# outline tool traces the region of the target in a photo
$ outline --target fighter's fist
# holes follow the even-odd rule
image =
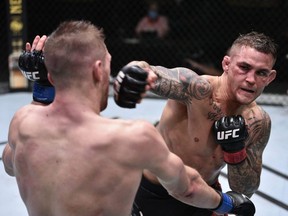
[[[19,57],[18,64],[21,71],[24,76],[31,81],[34,81],[33,90],[33,100],[44,104],[48,104],[50,103],[54,100],[55,94],[55,90],[51,83],[49,81],[47,75],[47,70],[44,63],[44,57],[42,53],[42,51],[32,50],[34,51],[24,51]]]
[[[236,115],[238,116],[229,116],[223,117],[219,120],[214,122],[214,127],[213,127],[216,140],[217,143],[220,144],[223,150],[224,154],[224,161],[230,164],[236,164],[241,162],[246,158],[245,139],[247,138],[248,134],[246,129],[245,122],[244,118],[240,115]]]
[[[255,212],[255,207],[253,203],[249,198],[242,194],[232,191],[230,191],[225,193],[219,192],[221,196],[221,201],[218,208],[212,210],[218,214],[227,214],[225,213],[234,214],[240,216],[254,216]]]
[[[124,108],[134,108],[136,107],[136,103],[140,101],[142,98],[141,94],[145,92],[146,84],[147,86],[147,81],[148,73],[143,69],[138,66],[134,65],[132,66],[126,66],[121,69],[116,78],[113,85],[114,89],[114,99],[117,105]]]
[[[27,79],[41,83],[41,84],[51,86],[50,82],[48,81],[47,74],[47,70],[44,63],[44,57],[42,51],[32,50],[34,51],[23,51],[23,52],[19,57],[18,63],[19,67],[23,74]]]

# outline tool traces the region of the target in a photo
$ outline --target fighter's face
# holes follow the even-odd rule
[[[250,47],[243,46],[229,56],[225,56],[223,61],[226,61],[224,68],[224,72],[228,73],[228,80],[229,90],[237,101],[242,104],[248,104],[255,100],[263,91],[268,84],[273,81],[276,76],[276,71],[272,69],[274,62],[272,55],[268,55],[264,53],[258,51]]]

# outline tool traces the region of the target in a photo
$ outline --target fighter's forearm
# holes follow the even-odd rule
[[[184,91],[181,91],[183,85],[180,80],[179,72],[180,72],[177,68],[173,69],[169,69],[161,66],[151,66],[152,70],[154,71],[158,78],[155,83],[155,86],[151,91],[161,96],[174,99],[186,99]]]
[[[228,165],[228,175],[229,185],[232,190],[237,192],[242,193],[249,197],[251,197],[257,190],[259,186],[260,182],[260,178],[261,170],[254,170],[249,163],[249,159],[248,161],[247,159],[238,165]]]
[[[246,149],[247,157],[244,161],[239,164],[232,165],[228,165],[228,176],[230,188],[235,191],[242,193],[249,197],[251,197],[257,190],[259,186],[262,166],[262,155],[268,139],[267,136],[262,139],[255,140],[255,136],[251,135],[255,133],[250,133],[248,140],[249,144]]]
[[[181,67],[170,69],[160,66],[151,66],[151,68],[158,77],[158,79],[156,80],[154,88],[150,90],[158,95],[172,99],[173,99],[187,103],[191,102],[191,98],[195,98],[199,100],[208,96],[211,92],[211,87],[209,83],[194,72],[189,69]]]
[[[249,129],[249,135],[246,141],[246,146],[247,158],[242,163],[235,165],[228,165],[228,175],[230,187],[234,190],[245,194],[250,197],[255,193],[259,186],[262,167],[262,158],[263,152],[268,142],[270,136],[271,128],[271,120],[268,114],[261,108],[258,114],[251,110],[250,113],[250,117],[246,119]]]
[[[185,170],[187,171],[188,175],[188,176],[187,180],[185,184],[184,183],[180,184],[180,188],[184,187],[182,186],[184,185],[188,185],[186,186],[186,190],[180,193],[178,192],[181,191],[179,188],[176,190],[168,190],[172,196],[189,205],[196,206],[196,207],[212,209],[216,208],[219,204],[221,200],[221,199],[220,195],[203,180],[200,175],[196,170],[191,168],[187,166],[185,166]],[[184,175],[187,176],[187,174]]]
[[[7,174],[11,176],[15,176],[13,168],[12,157],[12,150],[8,143],[7,143],[4,149],[2,154],[2,158],[5,170]]]

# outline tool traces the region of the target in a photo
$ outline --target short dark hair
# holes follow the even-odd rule
[[[240,34],[240,36],[233,42],[232,47],[232,48],[235,46],[248,46],[255,49],[260,52],[267,54],[271,54],[276,62],[277,56],[277,52],[278,46],[274,41],[273,39],[263,33],[259,33],[255,31],[252,31],[252,32],[245,34]]]

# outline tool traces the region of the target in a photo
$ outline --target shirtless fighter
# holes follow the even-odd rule
[[[219,76],[198,75],[190,69],[184,68],[176,68],[170,69],[160,66],[153,66],[143,61],[135,61],[130,63],[119,72],[114,83],[114,94],[115,101],[120,107],[133,108],[142,100],[145,89],[139,87],[139,83],[146,82],[153,92],[168,99],[157,128],[161,134],[170,150],[181,158],[185,164],[196,169],[207,183],[213,187],[219,189],[218,177],[222,168],[228,164],[228,180],[231,189],[251,197],[259,187],[263,152],[269,140],[271,125],[270,116],[254,101],[269,83],[273,81],[276,76],[276,72],[273,68],[277,54],[277,46],[272,39],[262,33],[250,32],[237,38],[232,45],[229,55],[224,56],[222,62],[223,74]],[[173,215],[181,216],[186,215],[212,215],[209,211],[185,205],[173,199],[159,183],[154,175],[146,169],[143,176],[135,201],[134,213],[141,211],[144,216]],[[157,75],[157,80],[153,83],[141,78],[148,72],[148,77]]]
[[[8,142],[3,153],[3,162],[7,173],[16,178],[20,193],[30,216],[130,216],[133,201],[144,169],[148,170],[153,173],[170,194],[187,204],[210,209],[218,213],[228,213],[254,215],[255,209],[253,203],[246,197],[241,194],[234,192],[221,193],[217,192],[206,184],[196,170],[184,165],[181,159],[169,151],[162,137],[152,125],[145,121],[132,121],[116,119],[108,119],[101,116],[100,112],[106,108],[109,88],[110,66],[111,56],[105,45],[103,32],[88,21],[70,21],[62,23],[49,37],[45,44],[44,56],[46,65],[49,72],[32,67],[33,71],[22,70],[26,77],[41,84],[48,80],[55,88],[55,97],[50,105],[42,106],[31,104],[27,105],[17,111],[13,117],[9,129]],[[33,56],[42,58],[41,53]]]

